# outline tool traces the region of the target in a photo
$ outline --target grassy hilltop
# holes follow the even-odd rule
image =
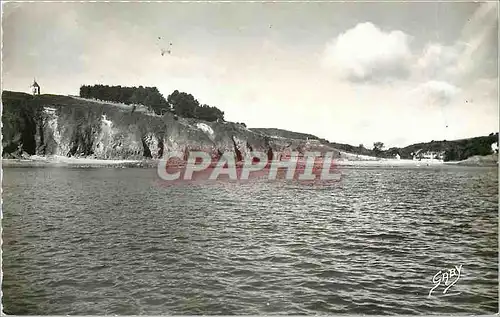
[[[247,129],[244,124],[220,121],[210,122],[195,118],[184,118],[172,112],[164,112],[160,115],[147,109],[130,105],[86,99],[75,97],[49,94],[34,96],[20,92],[4,91],[2,95],[3,117],[2,142],[4,158],[15,158],[27,155],[82,157],[102,159],[137,159],[162,158],[164,151],[178,151],[201,150],[217,155],[229,151],[240,159],[246,156],[252,150],[265,152],[304,151],[334,152],[336,157],[353,159],[352,155],[348,155],[341,152],[384,158],[393,158],[397,153],[404,159],[411,159],[414,152],[444,152],[446,161],[459,161],[474,157],[491,154],[491,145],[498,141],[498,133],[468,139],[448,141],[434,141],[410,145],[406,147],[375,151],[360,146],[331,142],[313,135],[279,129],[261,128]]]
[[[2,95],[3,109],[3,154],[3,158],[15,158],[23,155],[56,155],[72,157],[87,157],[103,159],[127,159],[160,158],[165,151],[178,151],[201,150],[217,155],[230,151],[240,158],[245,157],[251,150],[268,152],[301,150],[306,146],[304,140],[276,138],[259,132],[246,129],[244,125],[230,122],[209,122],[194,118],[184,118],[170,112],[159,115],[153,112],[139,111],[132,106],[116,104],[60,95],[41,95],[35,96],[18,92],[4,91]],[[330,147],[320,146],[319,150],[324,152],[334,150]]]

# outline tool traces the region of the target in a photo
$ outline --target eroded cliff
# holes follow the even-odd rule
[[[166,152],[179,151],[185,153],[195,150],[208,152],[215,157],[227,152],[233,152],[238,161],[248,157],[250,151],[261,151],[272,154],[311,150],[325,152],[333,149],[319,144],[310,144],[308,141],[275,137],[252,131],[239,124],[228,122],[208,122],[177,117],[170,113],[160,116],[145,112],[134,111],[130,108],[67,96],[53,95],[45,95],[33,96],[23,93],[4,91],[2,97],[3,107],[2,126],[3,138],[3,157],[12,158],[28,155],[83,157],[101,159],[123,159],[162,158]]]

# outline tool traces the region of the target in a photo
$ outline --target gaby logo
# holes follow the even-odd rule
[[[457,283],[461,276],[462,269],[462,265],[456,266],[456,264],[453,268],[446,270],[441,270],[433,276],[432,281],[434,285],[431,289],[428,296],[431,297],[433,293],[433,291],[441,285],[442,285],[444,289],[442,293],[443,296],[457,295],[461,293],[448,293],[449,290]]]
[[[170,153],[158,163],[158,174],[161,179],[165,181],[183,181],[218,180],[247,180],[253,178],[258,178],[270,180],[283,179],[301,181],[313,181],[317,180],[326,181],[337,181],[341,179],[341,174],[331,170],[334,168],[333,153],[327,153],[324,155],[318,152],[307,152],[302,155],[297,152],[293,152],[285,159],[277,159],[277,155],[274,155],[272,160],[268,160],[267,154],[262,152],[252,152],[249,159],[240,162],[236,162],[233,153],[225,153],[217,160],[213,160],[209,154],[205,152],[198,152],[194,151],[189,153],[187,161],[183,161],[184,154],[179,152]]]

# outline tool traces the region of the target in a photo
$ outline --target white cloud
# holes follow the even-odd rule
[[[441,81],[431,80],[420,85],[416,88],[414,92],[423,97],[423,101],[431,105],[447,106],[453,99],[460,91],[460,89],[449,83]]]
[[[462,31],[459,39],[452,45],[447,46],[437,43],[429,43],[424,49],[417,61],[416,70],[416,74],[426,78],[449,81],[461,85],[467,85],[476,80],[475,76],[482,76],[486,70],[490,74],[492,69],[480,69],[485,66],[477,61],[484,61],[491,48],[497,45],[497,41],[492,41],[488,38],[496,29],[498,21],[497,12],[497,4],[494,2],[482,3],[474,14],[468,20]]]
[[[424,49],[421,55],[417,60],[416,67],[417,74],[424,78],[431,78],[444,80],[457,73],[456,68],[457,61],[460,57],[461,45],[449,46],[445,46],[438,43],[429,43]]]
[[[478,63],[479,60],[484,60],[492,56],[487,56],[497,42],[489,37],[498,26],[497,3],[493,2],[481,3],[475,12],[468,20],[455,43],[448,45],[430,41],[420,52],[411,53],[409,46],[409,36],[401,31],[383,31],[375,25],[369,22],[360,23],[340,34],[328,44],[323,54],[323,65],[335,70],[337,75],[344,79],[354,82],[373,81],[378,82],[390,79],[409,79],[417,84],[431,82],[446,82],[450,85],[464,87],[485,76],[497,76],[496,72],[497,66],[493,64]]]
[[[410,38],[401,31],[384,32],[370,22],[361,23],[341,34],[328,45],[325,50],[323,62],[324,66],[333,68],[337,70],[341,76],[352,81],[377,81],[389,78],[401,77],[407,75],[411,59],[411,54],[408,43]]]

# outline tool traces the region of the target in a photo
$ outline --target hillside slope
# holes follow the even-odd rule
[[[332,142],[318,137],[314,135],[295,132],[281,129],[267,128],[251,129],[251,130],[278,137],[290,138],[306,140],[314,140],[325,146],[349,153],[346,157],[351,158],[353,154],[355,158],[360,160],[372,159],[376,156],[380,158],[394,158],[396,154],[399,154],[401,159],[413,159],[412,153],[423,152],[433,152],[437,153],[444,152],[446,161],[461,161],[476,156],[487,156],[492,154],[492,144],[498,143],[498,132],[485,136],[455,140],[449,140],[425,142],[413,144],[402,148],[396,147],[390,148],[384,151],[377,152],[363,147],[340,143]]]
[[[300,133],[282,129],[272,128],[251,128],[250,130],[263,134],[280,138],[295,139],[308,140],[306,139],[315,140],[320,139],[316,136],[310,134]]]
[[[458,161],[467,159],[474,156],[486,156],[492,154],[492,144],[497,143],[498,141],[498,134],[491,133],[490,135],[464,139],[454,140],[431,141],[431,142],[413,144],[403,148],[392,148],[383,152],[388,156],[393,156],[397,153],[403,158],[412,158],[411,154],[419,151],[426,152],[445,152],[445,161]]]
[[[162,116],[135,111],[108,103],[57,95],[45,95],[33,96],[18,92],[4,91],[2,95],[3,108],[2,127],[3,138],[2,142],[4,158],[17,158],[24,155],[83,157],[102,159],[128,159],[161,158],[166,151],[180,151],[185,153],[192,150],[201,150],[217,156],[225,152],[231,152],[239,159],[246,157],[251,150],[272,153],[300,150],[315,150],[323,152],[335,150],[330,147],[322,145],[312,147],[303,140],[273,137],[247,129],[241,125],[228,122],[207,122],[199,120],[179,118],[168,112]]]

